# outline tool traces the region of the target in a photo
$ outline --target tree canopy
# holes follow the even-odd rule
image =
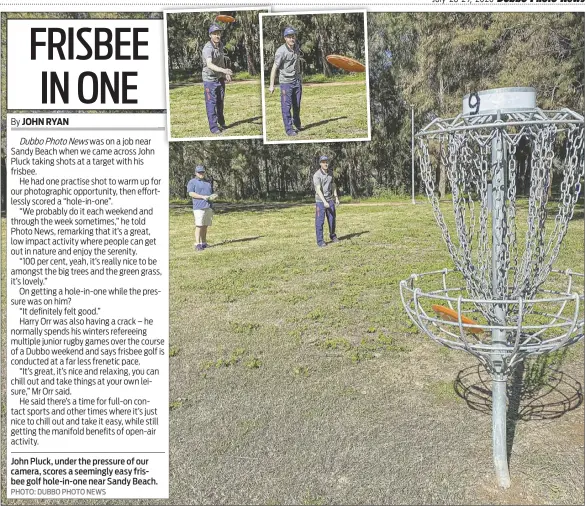
[[[285,15],[263,16],[262,21],[263,43],[263,54],[265,69],[265,80],[269,77],[276,49],[284,43],[283,31],[287,27],[293,27],[297,33],[297,40],[301,53],[302,70],[306,75],[321,73],[327,77],[340,72],[327,62],[326,57],[331,54],[339,54],[353,58],[365,63],[365,46],[364,13],[341,13],[329,14],[325,13],[312,15]]]
[[[466,13],[369,13],[367,17],[372,138],[371,142],[357,142],[274,145],[263,145],[260,140],[241,140],[183,143],[170,143],[170,178],[171,198],[186,198],[186,181],[192,177],[194,165],[205,163],[217,182],[223,196],[232,199],[280,199],[311,195],[310,175],[317,167],[318,155],[329,154],[342,193],[358,197],[387,193],[409,193],[411,176],[410,123],[411,103],[415,114],[415,131],[419,130],[437,116],[448,117],[456,115],[460,110],[463,96],[471,91],[510,86],[533,86],[537,91],[537,105],[544,109],[567,107],[579,112],[584,110],[584,56],[585,40],[584,13],[551,13],[472,12]],[[354,41],[345,54],[366,61],[359,37],[359,22],[347,22],[334,29],[325,22],[325,28],[311,27],[311,16],[307,16],[306,24],[293,21],[303,16],[264,16],[274,21],[274,26],[268,23],[264,37],[264,51],[273,59],[273,51],[282,40],[282,30],[288,23],[298,29],[305,60],[318,70],[322,64],[320,49],[309,48],[309,43],[318,45],[319,33],[326,33],[330,51],[344,53],[339,40]],[[172,60],[178,69],[200,64],[200,51],[195,47],[208,41],[208,26],[218,13],[197,13],[207,16],[197,23],[194,17],[181,21],[178,14],[169,14],[169,25],[177,38],[186,42],[175,46]],[[259,41],[252,28],[243,28],[247,17],[257,19],[258,11],[236,11],[238,22],[231,25],[224,38],[229,44],[229,56],[245,69],[249,67],[248,56],[234,57],[242,49],[244,31]],[[100,17],[122,17],[120,13],[106,14],[61,13],[41,15],[26,13],[2,14],[3,27],[2,78],[5,91],[6,61],[6,17],[55,17],[59,18]],[[5,147],[6,95],[2,95],[3,147]],[[256,74],[259,70],[260,46],[251,55]],[[3,209],[5,204],[5,149],[2,154]],[[147,14],[135,13],[124,17],[160,17],[160,13]]]
[[[310,175],[318,166],[317,159],[320,154],[330,154],[338,185],[345,194],[358,197],[387,193],[409,193],[411,177],[411,103],[415,114],[415,131],[419,130],[437,116],[450,117],[460,113],[463,96],[471,91],[510,86],[531,86],[537,90],[537,105],[545,110],[566,107],[583,112],[584,60],[585,33],[583,13],[368,13],[368,36],[372,138],[371,142],[352,142],[317,144],[264,145],[259,141],[237,141],[201,143],[172,143],[171,148],[171,196],[184,197],[186,184],[196,163],[205,162],[218,182],[224,196],[233,199],[254,198],[263,199],[290,198],[311,193]],[[276,34],[293,21],[285,16],[267,16],[276,20],[269,28]],[[297,23],[301,45],[307,44],[304,25]],[[264,55],[272,53],[265,32]],[[282,40],[273,35],[274,46]]]
[[[201,54],[203,47],[209,40],[208,28],[213,22],[224,28],[222,39],[229,62],[230,68],[235,72],[246,72],[251,76],[259,76],[260,70],[259,13],[267,11],[249,10],[238,10],[240,11],[190,12],[167,13],[167,36],[169,81],[173,82],[182,80],[188,77],[200,78],[203,65]],[[226,14],[235,18],[235,23],[224,23],[216,21],[217,14]]]

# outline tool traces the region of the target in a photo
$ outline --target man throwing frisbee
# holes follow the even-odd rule
[[[207,246],[207,229],[212,223],[213,212],[211,202],[217,196],[213,192],[213,184],[206,179],[206,173],[205,169],[202,165],[198,165],[195,169],[195,177],[188,182],[187,187],[187,192],[192,199],[195,224],[195,249],[202,252]]]
[[[210,131],[214,134],[220,134],[226,127],[224,116],[225,82],[231,82],[232,70],[226,67],[224,55],[224,46],[221,42],[222,28],[218,25],[214,23],[209,28],[209,33],[210,41],[205,44],[202,51],[203,66],[202,77],[204,89],[206,108]]]
[[[335,206],[339,205],[339,201],[335,184],[333,180],[333,176],[329,170],[328,161],[328,156],[321,156],[319,160],[320,164],[320,168],[313,176],[313,182],[315,190],[316,207],[315,226],[317,243],[320,248],[326,246],[323,236],[323,230],[325,218],[327,219],[329,230],[329,235],[332,242],[338,242],[339,240],[335,234],[336,220],[336,211]]]
[[[296,37],[296,31],[291,27],[286,27],[283,33],[285,43],[278,48],[275,54],[274,63],[270,77],[270,85],[269,90],[271,94],[274,92],[274,84],[277,70],[279,74],[279,80],[281,100],[281,110],[285,131],[288,136],[296,136],[301,127],[300,113],[302,93],[302,83],[300,69],[300,51]]]

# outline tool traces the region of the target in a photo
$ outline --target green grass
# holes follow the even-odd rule
[[[324,84],[304,85],[301,106],[301,121],[304,129],[294,138],[288,137],[285,132],[282,120],[280,96],[278,86],[272,95],[265,87],[266,141],[299,140],[363,139],[368,137],[366,84],[364,80],[360,82],[350,82],[337,85],[333,84]]]
[[[177,400],[169,403],[169,408],[171,411],[174,410],[178,409],[183,406],[183,401],[181,400]]]
[[[337,74],[327,78],[324,74],[303,75],[303,83],[325,83],[348,82],[360,82],[364,80],[364,73],[344,73]]]
[[[518,421],[510,463],[513,485],[509,491],[499,490],[494,482],[491,451],[491,417],[468,406],[452,389],[458,372],[477,365],[477,360],[463,353],[442,348],[419,332],[408,319],[400,301],[398,282],[415,272],[429,271],[452,265],[428,204],[411,205],[409,199],[382,205],[340,205],[338,212],[338,243],[319,250],[314,240],[314,205],[300,205],[254,212],[244,209],[218,210],[208,236],[211,247],[202,252],[193,251],[193,218],[189,207],[170,209],[170,466],[170,500],[175,504],[245,503],[266,504],[580,504],[583,490],[583,405],[554,419]],[[581,342],[563,354],[537,360],[527,367],[525,378],[537,413],[555,412],[583,389],[583,346]],[[572,220],[556,266],[582,272],[584,256],[583,219]],[[564,383],[544,369],[549,366],[562,367]]]
[[[429,206],[404,200],[380,205],[340,205],[338,212],[338,243],[319,250],[315,245],[312,204],[252,211],[244,209],[218,210],[208,236],[212,247],[200,253],[193,251],[192,216],[188,208],[170,210],[170,275],[171,341],[182,350],[171,362],[171,398],[189,399],[192,404],[172,411],[171,465],[180,470],[171,484],[171,497],[190,503],[230,502],[279,503],[426,503],[496,504],[525,502],[546,503],[550,496],[550,483],[555,483],[557,503],[579,502],[583,485],[582,460],[582,406],[552,421],[518,421],[512,454],[513,495],[502,494],[494,484],[491,450],[491,420],[489,414],[471,409],[452,389],[458,372],[478,364],[472,356],[437,346],[414,327],[403,309],[397,284],[411,274],[453,266]],[[582,220],[573,220],[556,266],[582,271],[584,252]],[[533,395],[549,410],[562,405],[563,395],[576,395],[568,383],[551,383],[559,388],[558,397],[548,384]],[[577,344],[563,359],[562,371],[583,384],[583,344]],[[197,435],[194,448],[181,443],[186,433]],[[534,367],[528,371],[527,381],[536,386]],[[182,493],[181,482],[191,482],[191,490]],[[412,483],[414,469],[420,479]]]
[[[228,129],[219,138],[227,138],[235,136],[262,136],[262,114],[260,81],[252,83],[242,83],[234,82],[226,84],[226,92],[224,108],[224,115]],[[172,88],[170,92],[170,121],[172,138],[216,138],[210,132],[207,117],[202,83]]]
[[[326,83],[349,82],[360,82],[364,81],[364,73],[348,73],[344,72],[328,77],[321,73],[317,74],[309,74],[311,75],[304,74],[302,78],[304,83]],[[267,75],[265,81],[265,85],[269,87],[269,75]]]
[[[259,76],[254,76],[249,73],[246,71],[241,71],[233,74],[233,80],[235,81],[248,80],[252,80],[257,81],[259,78]]]
[[[455,401],[460,401],[462,400],[456,393],[453,387],[453,381],[447,381],[441,380],[428,384],[428,390],[431,394],[435,402],[440,403],[449,403]]]

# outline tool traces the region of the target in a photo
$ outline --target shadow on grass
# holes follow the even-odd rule
[[[260,202],[258,203],[241,204],[221,203],[215,203],[213,207],[214,214],[224,214],[238,212],[261,212],[279,210],[301,206],[307,206],[307,202],[288,203],[276,202]],[[192,213],[192,204],[170,204],[170,211],[172,215],[181,215],[187,213]]]
[[[218,214],[224,214],[236,212],[261,212],[285,209],[305,205],[302,203],[274,203],[266,202],[268,203],[236,204],[219,204],[214,205],[214,212]]]
[[[342,236],[338,236],[338,238],[340,241],[352,239],[352,238],[361,236],[362,235],[369,233],[369,231],[360,231],[362,232],[357,232],[349,234]]]
[[[230,239],[214,244],[209,245],[208,248],[213,248],[221,246],[235,243],[252,241],[264,237],[264,236],[259,235],[261,236],[255,236],[247,237],[236,239]]]
[[[523,363],[516,368],[508,384],[508,397],[509,401],[508,418],[510,422],[518,421],[547,420],[558,418],[580,406],[583,402],[583,387],[576,379],[561,371],[558,366],[548,366],[544,360],[546,356],[528,363]],[[492,402],[491,397],[491,376],[479,364],[460,371],[455,379],[454,386],[456,394],[467,402],[470,408],[491,415]]]
[[[576,409],[583,404],[583,387],[576,379],[559,370],[566,352],[565,348],[551,365],[551,357],[541,356],[534,360],[523,361],[515,368],[510,377],[507,390],[508,401],[507,422],[507,441],[508,459],[510,457],[518,421],[549,420],[559,418],[568,412]],[[454,382],[455,393],[464,400],[471,409],[492,415],[492,378],[482,365],[477,365],[460,370]]]
[[[203,82],[198,75],[197,77],[190,80],[186,80],[171,82],[169,82],[169,89],[173,89],[191,86],[203,86]],[[249,84],[256,84],[260,85],[260,81],[255,79],[239,79],[233,80],[228,85]]]
[[[181,82],[174,82],[176,83],[169,82],[169,90],[173,89],[191,86],[203,86],[203,82],[201,81],[185,81]]]
[[[303,126],[302,131],[305,131],[312,128],[335,121],[343,119],[347,119],[347,116],[343,116],[341,117],[337,117],[324,120],[322,120],[318,122],[311,123]]]
[[[241,120],[231,123],[227,125],[227,129],[232,128],[241,124],[249,123],[254,124],[261,124],[261,122],[259,123],[255,123],[256,120],[261,120],[262,116],[257,116],[255,117],[249,118]]]

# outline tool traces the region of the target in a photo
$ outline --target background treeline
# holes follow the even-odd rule
[[[228,66],[236,73],[245,72],[251,76],[259,76],[261,67],[260,60],[259,13],[264,11],[251,10],[249,11],[242,10],[238,11],[227,11],[184,13],[167,13],[168,60],[169,82],[188,80],[201,81],[201,73],[203,65],[201,53],[204,46],[210,40],[208,30],[210,25],[215,22],[223,28],[222,41],[225,47],[225,52],[229,62]],[[232,23],[224,23],[215,21],[217,14],[228,14],[237,20]]]
[[[301,68],[304,75],[323,74],[328,77],[338,73],[343,75],[348,73],[337,69],[327,62],[326,57],[331,54],[339,54],[353,58],[365,63],[365,52],[364,13],[341,13],[339,14],[293,15],[263,16],[262,21],[263,43],[263,54],[265,69],[265,80],[269,79],[270,71],[273,65],[275,52],[284,42],[283,32],[286,27],[293,27],[297,33],[297,41],[301,54]]]
[[[310,174],[318,167],[317,158],[323,152],[333,157],[333,168],[343,193],[355,198],[409,193],[411,182],[411,103],[415,113],[415,131],[419,130],[437,116],[453,117],[461,110],[463,96],[470,92],[499,87],[531,86],[537,89],[537,105],[543,109],[567,107],[582,113],[583,107],[585,26],[583,13],[369,13],[368,17],[370,88],[372,123],[372,142],[351,142],[324,144],[263,145],[261,141],[241,141],[194,143],[172,143],[170,147],[170,179],[171,197],[184,199],[186,182],[191,178],[194,164],[202,162],[208,166],[224,197],[231,199],[292,199],[311,194]],[[440,171],[438,190],[445,192],[445,173]]]
[[[460,111],[463,96],[471,91],[508,86],[531,86],[536,88],[538,105],[544,109],[567,107],[582,113],[583,108],[585,26],[583,13],[368,13],[368,41],[372,130],[372,142],[351,142],[323,144],[263,145],[261,141],[225,141],[182,143],[170,143],[170,185],[172,198],[186,198],[186,183],[191,177],[196,163],[206,163],[221,189],[223,197],[231,199],[290,199],[311,195],[310,175],[317,166],[317,156],[322,153],[331,154],[338,183],[344,193],[356,198],[377,195],[409,193],[411,172],[410,131],[410,104],[414,105],[416,131],[428,124],[435,116],[450,117]],[[8,16],[65,18],[92,17],[160,17],[160,13],[152,14],[98,14],[93,15],[57,13],[44,16],[22,13]],[[2,95],[2,210],[5,210],[6,168],[5,143],[6,121],[6,93]],[[2,17],[2,89],[6,91],[6,13]],[[306,43],[304,28],[299,38]]]

